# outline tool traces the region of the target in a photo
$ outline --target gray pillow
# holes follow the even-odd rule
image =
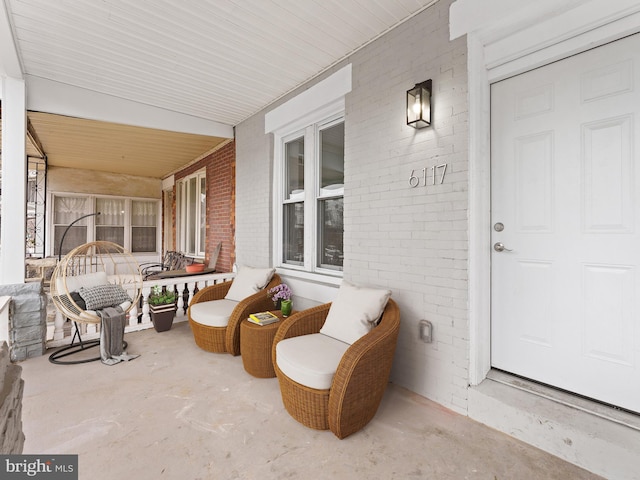
[[[113,307],[125,302],[131,301],[131,299],[125,290],[120,285],[110,284],[105,285],[100,285],[88,288],[80,287],[79,294],[85,302],[87,310],[98,310],[107,307]]]

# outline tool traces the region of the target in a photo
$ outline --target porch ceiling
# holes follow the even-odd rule
[[[240,2],[233,0],[126,2],[119,0],[2,0],[6,7],[17,58],[25,78],[47,81],[174,113],[233,127],[415,14],[438,0],[255,0]],[[30,118],[51,164],[148,174],[160,177],[218,145],[224,138],[182,134],[62,117],[49,117],[44,113],[30,113]],[[8,49],[11,45],[0,45],[0,50]]]
[[[230,140],[224,138],[167,131],[37,112],[28,112],[29,132],[26,141],[26,152],[28,157],[41,158],[46,154],[48,166],[86,169],[161,179]]]
[[[163,178],[169,174],[228,140],[223,138],[166,131],[36,112],[29,112],[28,117],[46,153],[49,166],[55,166],[86,169],[89,162],[92,170],[123,173],[137,176]]]

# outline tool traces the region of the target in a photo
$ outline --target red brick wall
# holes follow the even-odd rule
[[[210,155],[174,175],[176,181],[206,167],[207,193],[206,255],[208,260],[219,241],[223,243],[216,265],[217,272],[227,272],[232,270],[232,266],[235,260],[235,141],[232,141]],[[175,239],[175,202],[174,200],[173,213],[174,237]]]

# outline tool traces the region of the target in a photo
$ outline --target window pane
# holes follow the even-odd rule
[[[193,253],[195,252],[197,207],[197,180],[196,177],[189,179],[188,186],[188,193],[187,191],[188,199],[187,232],[187,253]]]
[[[342,122],[320,131],[320,159],[320,176],[319,180],[321,200],[318,201],[318,227],[317,236],[318,240],[317,261],[318,267],[342,270],[343,264],[343,206],[344,180],[344,123]]]
[[[87,226],[78,226],[85,220],[83,220],[69,229],[64,238],[64,243],[62,246],[62,255],[66,255],[68,253],[74,248],[87,242]],[[54,226],[54,255],[60,255],[60,242],[67,227],[66,225],[64,226]]]
[[[144,201],[132,200],[132,207],[131,222],[132,226],[157,226],[157,202],[153,201]]]
[[[318,263],[321,267],[342,270],[343,264],[343,197],[323,200],[319,200],[318,245]]]
[[[303,265],[304,261],[304,202],[297,202],[283,205],[284,209],[283,215],[284,221],[283,230],[283,259],[284,263],[299,265]]]
[[[95,218],[96,225],[107,226],[124,226],[125,212],[125,203],[124,199],[114,199],[98,198],[96,201],[96,211],[101,213]]]
[[[200,181],[200,190],[199,194],[200,198],[200,207],[199,232],[200,236],[199,240],[198,251],[197,253],[204,253],[205,248],[206,228],[206,178],[201,176]]]
[[[285,200],[294,199],[298,200],[304,198],[304,138],[302,137],[285,144]]]
[[[132,227],[132,252],[156,252],[156,227]]]
[[[114,227],[96,226],[96,240],[112,242],[124,247],[124,227]]]
[[[344,123],[340,123],[320,131],[320,168],[321,176],[320,181],[321,195],[325,195],[342,194],[342,190],[344,182]]]
[[[56,196],[54,202],[54,224],[68,225],[82,216],[89,213],[87,209],[88,202],[86,197],[60,197]],[[86,219],[79,221],[76,225],[86,225]]]

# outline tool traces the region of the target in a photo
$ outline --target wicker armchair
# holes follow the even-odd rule
[[[233,310],[226,327],[214,327],[202,324],[193,319],[191,310],[193,305],[198,303],[224,299],[232,285],[232,281],[209,286],[204,288],[194,295],[187,312],[190,325],[197,345],[207,351],[219,353],[227,352],[235,356],[240,354],[240,327],[241,321],[247,318],[249,314],[262,311],[273,310],[273,302],[267,295],[267,290],[281,283],[280,277],[275,273],[265,288],[239,302]]]
[[[329,429],[340,439],[358,431],[366,425],[375,415],[387,385],[396,346],[400,322],[399,308],[393,300],[389,299],[379,324],[368,333],[348,347],[341,359],[329,390],[320,390],[311,388],[296,382],[287,377],[278,366],[276,350],[278,342],[284,339],[319,332],[324,323],[330,308],[330,303],[299,312],[286,319],[279,328],[274,341],[272,351],[273,364],[280,386],[283,402],[286,409],[296,420],[308,427],[321,430]]]

